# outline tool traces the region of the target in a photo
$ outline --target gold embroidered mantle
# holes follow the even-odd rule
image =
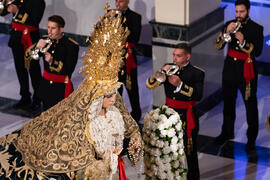
[[[91,103],[91,97],[95,94],[94,91],[89,94],[83,83],[79,86],[78,90],[71,94],[69,98],[65,99],[52,108],[43,113],[38,117],[29,122],[22,128],[20,137],[14,143],[19,151],[21,152],[24,162],[30,167],[35,170],[48,173],[65,173],[85,168],[96,160],[95,157],[94,147],[88,140],[85,133],[88,117],[88,109]],[[139,134],[139,129],[135,121],[132,119],[124,105],[119,94],[117,98],[116,106],[122,114],[126,129],[125,137],[131,137],[132,135]]]

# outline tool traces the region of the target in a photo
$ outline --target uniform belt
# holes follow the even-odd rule
[[[233,58],[235,58],[239,60],[247,60],[249,58],[249,54],[248,53],[244,53],[230,49],[229,47],[228,50],[228,54],[227,52],[228,56],[229,56]]]
[[[170,107],[177,109],[187,109],[186,117],[187,119],[187,137],[190,138],[191,136],[192,131],[195,127],[195,119],[194,114],[192,110],[192,106],[193,108],[196,104],[196,102],[194,101],[184,101],[174,100],[167,97],[166,98],[166,104]]]
[[[246,82],[247,85],[250,81],[250,80],[255,78],[254,69],[252,60],[250,56],[251,55],[247,53],[243,53],[241,52],[235,51],[229,48],[228,51],[228,56],[233,57],[231,58],[236,58],[240,60],[244,60],[245,61],[244,66],[244,72],[243,77],[245,78]]]
[[[65,83],[65,94],[64,96],[65,98],[69,96],[73,91],[73,87],[72,83],[70,79],[67,75],[59,75],[50,73],[44,70],[43,75],[43,77],[49,81],[51,81],[61,83]]]
[[[135,46],[135,44],[133,43],[128,42],[124,45],[125,46],[123,47],[127,49],[128,57],[126,59],[126,71],[129,76],[131,73],[131,69],[137,68],[137,64],[136,64],[134,56],[132,52],[132,50]]]
[[[20,31],[22,32],[21,43],[22,43],[24,47],[24,51],[25,51],[33,44],[32,41],[30,34],[30,32],[35,31],[39,30],[38,29],[38,28],[33,26],[21,24],[13,22],[12,23],[12,29],[16,31]]]

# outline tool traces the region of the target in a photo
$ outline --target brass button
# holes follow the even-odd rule
[[[181,72],[177,72],[178,76],[180,73]]]
[[[173,100],[175,100],[175,97],[173,97]]]
[[[176,93],[176,91],[175,89],[173,93]]]
[[[238,58],[234,58],[234,61],[238,60],[236,59]]]
[[[239,50],[239,48],[237,47],[234,49]]]
[[[14,30],[17,31],[16,27]]]
[[[50,84],[53,84],[53,81],[50,81]]]
[[[238,44],[241,42],[237,41],[237,45]]]

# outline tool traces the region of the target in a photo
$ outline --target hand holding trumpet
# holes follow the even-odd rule
[[[168,79],[169,83],[176,87],[178,87],[181,83],[182,82],[180,78],[176,75],[174,74],[178,71],[179,67],[177,65],[173,65],[167,64],[163,66],[162,69],[163,72],[166,72],[166,75],[168,75]]]

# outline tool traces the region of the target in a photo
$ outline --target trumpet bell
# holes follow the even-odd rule
[[[224,41],[227,42],[227,43],[232,41],[232,39],[231,34],[235,34],[240,28],[241,26],[241,22],[237,21],[236,24],[237,24],[235,29],[231,32],[224,33],[223,36]]]
[[[166,70],[168,71],[162,70],[162,72],[168,76],[174,75],[179,69],[179,66],[175,65],[171,65],[170,69]]]

